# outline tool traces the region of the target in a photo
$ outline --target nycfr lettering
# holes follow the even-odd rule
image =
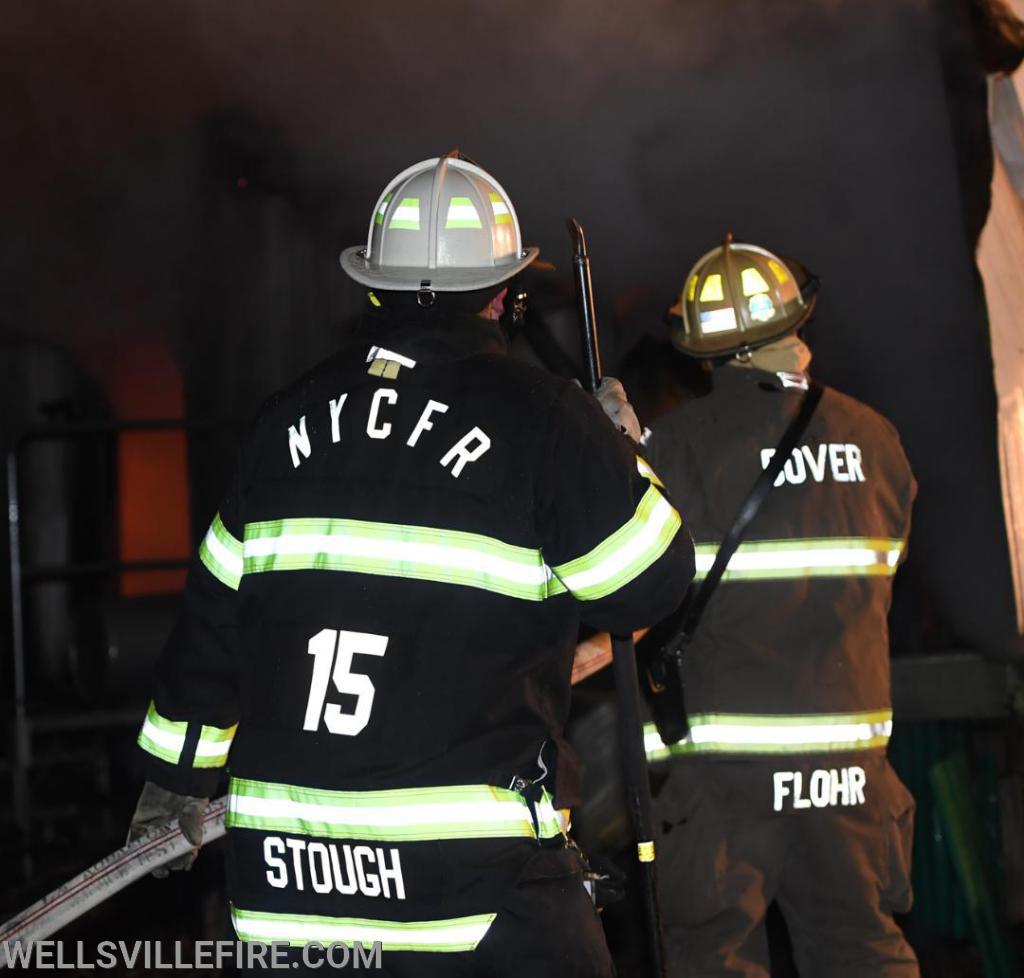
[[[774,811],[781,811],[786,807],[796,810],[815,808],[850,807],[865,804],[866,773],[861,766],[854,766],[838,769],[819,769],[812,772],[805,790],[803,771],[774,771]]]
[[[302,839],[286,839],[276,836],[264,838],[263,853],[267,868],[266,877],[270,886],[281,889],[290,886],[299,891],[304,891],[308,885],[314,892],[322,894],[333,892],[345,895],[360,893],[365,896],[405,900],[405,890],[400,859],[398,850],[358,845],[312,842]]]
[[[794,485],[805,483],[809,479],[820,484],[828,478],[836,482],[866,482],[862,465],[862,451],[857,445],[844,443],[826,443],[813,447],[804,444],[795,448],[773,484],[777,487],[787,482]],[[776,452],[774,448],[761,449],[761,466],[765,469]]]
[[[453,478],[458,478],[467,465],[480,459],[491,448],[491,440],[483,430],[474,426],[446,450],[439,458],[439,464],[447,470]],[[364,432],[369,439],[386,440],[393,436],[393,424],[387,420],[387,410],[398,403],[400,393],[392,388],[378,388],[371,397]],[[421,438],[434,429],[436,417],[448,413],[449,405],[429,398],[417,421],[405,440],[406,447],[415,447]],[[288,445],[293,467],[298,468],[303,461],[312,455],[312,447],[304,415],[288,429]],[[335,445],[341,442],[340,419],[348,398],[348,393],[343,393],[331,400],[327,406],[331,424],[331,440]]]

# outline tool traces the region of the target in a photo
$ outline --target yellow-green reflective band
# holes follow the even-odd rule
[[[724,301],[724,296],[722,284],[722,276],[719,274],[710,274],[706,278],[700,294],[700,302],[717,302]]]
[[[388,204],[393,197],[393,192],[388,192],[383,198],[374,218],[376,224],[382,225]]]
[[[187,731],[187,721],[172,721],[160,715],[156,710],[155,703],[151,701],[137,741],[139,746],[154,756],[171,764],[177,764],[180,759]]]
[[[647,479],[655,485],[664,489],[664,484],[651,467],[641,456],[636,457],[637,468],[640,475]]]
[[[238,589],[243,570],[242,556],[243,552],[242,542],[238,540],[226,529],[219,513],[215,517],[200,547],[200,559],[210,572],[225,585],[235,590]]]
[[[420,219],[419,198],[413,197],[404,197],[393,211],[388,227],[392,229],[420,230]]]
[[[246,524],[244,554],[244,573],[296,570],[339,571],[424,580],[479,588],[515,598],[538,601],[565,590],[553,577],[539,550],[511,545],[487,536],[460,531],[396,524],[340,519],[299,518]]]
[[[697,714],[689,718],[690,730],[686,738],[669,746],[663,743],[653,722],[644,725],[645,749],[649,761],[662,760],[675,755],[700,754],[781,754],[814,753],[866,750],[886,746],[892,732],[892,710],[881,710],[843,714],[773,715],[731,714]]]
[[[452,197],[449,206],[445,225],[445,229],[457,229],[461,228],[482,229],[482,223],[477,209],[468,197]]]
[[[199,768],[210,768],[221,767],[226,764],[231,745],[237,728],[237,724],[227,728],[220,728],[212,726],[202,726],[199,740],[197,744],[193,762],[193,766]]]
[[[338,943],[368,947],[379,942],[384,951],[438,952],[458,952],[473,951],[484,937],[496,917],[494,913],[425,921],[396,921],[263,912],[245,910],[232,905],[231,912],[233,927],[241,941],[269,944],[276,942],[297,946],[315,942],[325,946]]]
[[[627,523],[584,556],[552,568],[554,573],[570,593],[580,600],[595,600],[611,594],[641,574],[665,552],[681,525],[681,518],[656,487],[651,485],[643,496],[634,515]]]
[[[492,192],[489,195],[495,224],[510,224],[514,222],[509,208],[500,194]]]
[[[902,540],[886,538],[839,537],[755,541],[741,544],[730,560],[722,581],[763,580],[777,580],[813,577],[854,576],[891,576],[895,573],[903,547]],[[713,564],[718,547],[714,544],[698,544],[696,549],[697,580],[704,579]]]
[[[491,838],[537,838],[529,806],[520,793],[487,785],[468,785],[365,791],[337,791],[233,778],[230,784],[226,823],[229,828],[297,834],[322,838],[385,842],[399,842]],[[537,806],[541,838],[554,838],[562,834],[561,820],[546,790]]]

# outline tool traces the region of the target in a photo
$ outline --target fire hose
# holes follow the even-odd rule
[[[156,869],[189,852],[193,847],[182,833],[176,822],[168,822],[151,830],[143,836],[115,851],[73,878],[0,926],[0,945],[20,943],[26,945],[46,939],[91,909]],[[209,844],[225,834],[224,817],[227,798],[221,796],[208,806],[203,817],[203,845]],[[0,969],[6,966],[5,958],[0,954]]]

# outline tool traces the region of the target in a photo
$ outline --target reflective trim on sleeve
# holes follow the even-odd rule
[[[138,745],[152,755],[175,766],[180,760],[188,725],[186,721],[172,721],[160,715],[156,710],[155,703],[151,701],[144,722],[137,740]]]
[[[233,739],[239,725],[235,724],[227,728],[220,728],[212,726],[202,726],[199,740],[197,744],[193,764],[197,768],[210,768],[221,767],[226,764]]]
[[[496,916],[492,913],[445,919],[421,921],[395,921],[249,911],[231,905],[232,925],[241,941],[267,943],[279,942],[297,946],[314,942],[326,946],[341,943],[351,946],[354,942],[366,947],[379,942],[383,951],[440,952],[460,952],[473,951],[487,933]]]
[[[729,714],[700,714],[690,717],[690,731],[685,739],[666,746],[653,723],[644,724],[645,748],[649,761],[663,760],[671,756],[690,754],[776,754],[817,753],[866,750],[886,746],[892,732],[892,710],[881,710],[846,714],[773,715]]]
[[[645,478],[660,488],[664,488],[664,484],[643,457],[637,456],[636,460],[638,472]]]
[[[431,841],[457,839],[537,837],[528,804],[520,793],[487,785],[466,785],[366,791],[338,791],[231,778],[226,825],[231,828],[296,834],[322,838],[385,842]],[[541,838],[554,838],[562,834],[561,819],[547,791],[537,806]]]
[[[343,519],[296,518],[247,524],[245,528],[244,569],[245,574],[293,570],[341,571],[433,581],[474,587],[525,600],[539,601],[563,589],[556,583],[539,550],[511,545],[487,536],[460,531]]]
[[[633,517],[623,526],[584,556],[552,568],[553,572],[569,592],[580,600],[596,600],[611,594],[641,574],[665,552],[681,525],[681,517],[655,486],[651,484],[642,498]]]
[[[741,544],[730,560],[722,581],[763,580],[780,580],[811,577],[853,576],[893,576],[899,561],[903,545],[900,539],[852,537],[755,541]],[[698,544],[696,549],[697,580],[704,579],[713,564],[718,548],[716,544]]]
[[[209,571],[224,584],[234,590],[238,589],[243,570],[243,544],[228,531],[218,512],[200,546],[200,558]]]

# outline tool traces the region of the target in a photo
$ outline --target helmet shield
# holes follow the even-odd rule
[[[730,235],[725,243],[704,255],[689,272],[677,302],[669,312],[679,318],[673,324],[672,341],[680,351],[695,357],[716,357],[758,347],[778,338],[802,325],[810,315],[814,304],[806,300],[792,268],[783,260],[767,250],[753,244],[733,244]]]
[[[470,291],[492,286],[512,277],[537,257],[538,248],[523,248],[518,220],[508,195],[492,176],[476,165],[455,155],[422,161],[397,175],[380,196],[370,222],[366,247],[348,247],[339,259],[346,273],[365,286],[397,291]]]

